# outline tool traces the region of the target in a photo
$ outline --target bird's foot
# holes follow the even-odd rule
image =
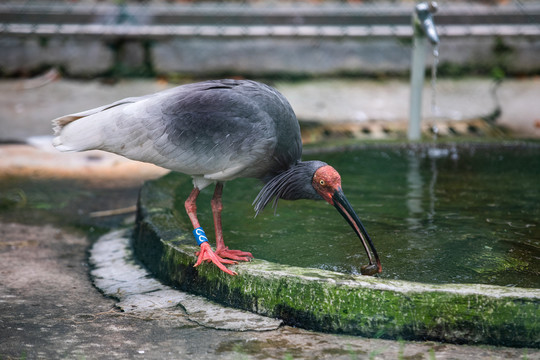
[[[198,256],[198,260],[194,266],[196,267],[200,265],[204,261],[213,262],[221,270],[228,274],[233,275],[237,275],[237,273],[226,268],[223,264],[237,264],[236,261],[224,259],[216,254],[211,248],[208,242],[203,242],[200,246],[201,250],[195,254]]]
[[[250,252],[246,252],[239,250],[231,250],[227,247],[221,247],[223,248],[218,247],[216,250],[215,254],[221,257],[237,261],[250,261],[254,257],[253,256]]]

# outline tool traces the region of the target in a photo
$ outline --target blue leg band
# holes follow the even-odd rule
[[[200,245],[205,242],[208,242],[208,240],[204,231],[202,228],[203,227],[199,227],[193,230],[193,234],[197,242],[197,245],[201,246]]]

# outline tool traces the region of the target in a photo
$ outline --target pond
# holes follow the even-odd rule
[[[381,146],[306,156],[303,160],[318,159],[333,165],[341,173],[343,190],[371,236],[381,258],[383,270],[379,277],[430,283],[475,283],[536,288],[540,286],[540,147],[534,145],[471,145],[428,147]],[[359,240],[349,226],[332,206],[322,201],[280,201],[275,215],[271,207],[255,218],[251,204],[262,184],[252,179],[238,179],[225,185],[223,222],[225,241],[230,248],[251,251],[256,258],[294,266],[311,267],[360,275],[360,267],[368,262]],[[199,198],[198,205],[201,223],[213,240],[212,219],[209,203],[213,191],[206,189]],[[183,202],[192,187],[188,180],[176,189],[175,207],[177,215],[189,229],[189,221],[183,210]]]

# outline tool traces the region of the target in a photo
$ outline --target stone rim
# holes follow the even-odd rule
[[[232,277],[209,265],[194,268],[196,247],[189,231],[182,230],[174,216],[173,200],[175,187],[187,180],[175,174],[169,174],[163,178],[145,183],[140,193],[137,221],[133,239],[135,254],[158,278],[182,290],[197,294],[226,305],[281,319],[287,324],[313,330],[381,338],[415,340],[434,340],[461,343],[481,343],[494,345],[540,347],[540,325],[536,320],[540,314],[540,289],[511,288],[488,285],[451,284],[439,285],[357,276],[316,269],[295,267],[259,260],[230,267],[240,275]]]

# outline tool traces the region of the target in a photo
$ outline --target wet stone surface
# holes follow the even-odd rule
[[[183,312],[163,310],[150,316],[143,313],[121,312],[115,306],[116,300],[106,297],[92,285],[88,275],[89,270],[85,251],[89,245],[88,239],[81,233],[68,232],[51,226],[35,226],[0,222],[0,353],[1,359],[58,359],[62,358],[109,359],[154,359],[195,357],[199,359],[344,359],[388,359],[407,358],[466,359],[540,359],[540,352],[534,349],[464,346],[431,342],[394,341],[312,332],[285,326],[272,331],[257,332],[251,331],[236,332],[212,329],[193,322]]]
[[[462,343],[478,343],[519,346],[540,346],[538,323],[540,291],[536,289],[512,288],[473,284],[453,284],[435,285],[339,273],[311,268],[302,268],[258,260],[230,267],[240,275],[231,277],[210,264],[193,269],[195,248],[191,234],[182,230],[185,225],[178,209],[183,204],[177,199],[176,188],[189,180],[175,173],[160,179],[146,183],[141,192],[137,228],[134,238],[135,254],[157,277],[186,291],[202,295],[221,303],[268,316],[282,318],[286,324],[314,330],[384,338],[417,340],[428,339]]]
[[[129,237],[131,231],[119,230],[107,234],[99,238],[90,251],[90,263],[93,267],[91,274],[95,286],[106,295],[120,300],[116,306],[126,313],[131,313],[150,318],[160,318],[167,314],[168,316],[185,315],[188,319],[201,326],[222,330],[243,331],[265,331],[277,329],[281,324],[281,320],[265,317],[249,312],[225,307],[212,303],[204,298],[176,290],[157,281],[139,264],[134,260]]]

